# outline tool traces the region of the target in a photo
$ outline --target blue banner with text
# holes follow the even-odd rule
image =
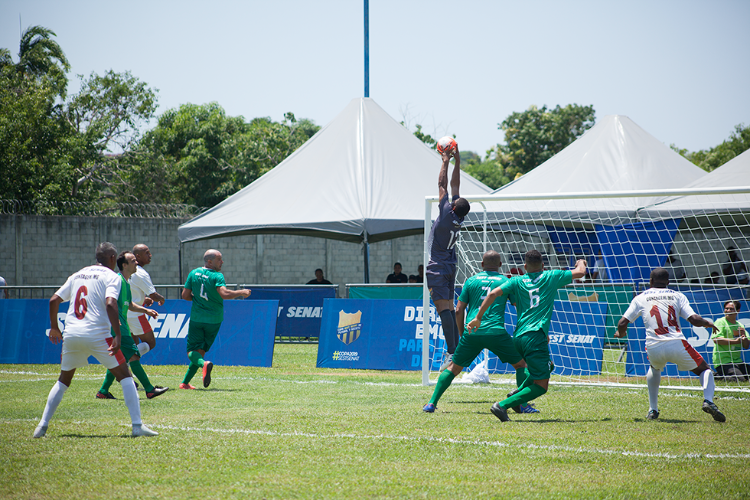
[[[272,288],[252,287],[251,300],[278,300],[278,306],[276,326],[276,336],[287,336],[317,338],[320,331],[324,298],[335,298],[336,293],[334,288],[325,287],[297,288]]]
[[[278,300],[230,300],[224,302],[224,319],[218,336],[206,358],[219,365],[261,366],[269,368],[272,364]],[[54,345],[49,340],[49,301],[42,299],[0,300],[0,363],[31,364],[60,363],[62,344]],[[164,305],[152,307],[159,313],[159,318],[149,318],[156,338],[156,348],[145,355],[144,362],[153,365],[183,365],[188,363],[186,345],[191,305],[189,301],[167,300]],[[58,315],[58,325],[63,329],[69,303],[62,303]],[[89,362],[98,363],[92,356]]]

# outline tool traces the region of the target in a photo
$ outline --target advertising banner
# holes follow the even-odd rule
[[[216,340],[206,358],[219,365],[264,366],[270,367],[272,363],[276,318],[278,306],[278,301],[229,300],[224,302],[224,320]],[[54,345],[49,340],[49,302],[45,299],[0,300],[0,363],[35,364],[60,363],[61,344]],[[188,331],[191,303],[183,300],[167,300],[163,307],[153,306],[159,313],[159,318],[149,318],[156,337],[156,348],[145,355],[144,363],[152,365],[187,365],[186,338]],[[68,306],[68,302],[61,304],[57,323],[63,330]],[[92,356],[88,362],[98,363]]]
[[[335,298],[336,292],[334,288],[323,287],[315,288],[266,288],[252,287],[252,292],[248,300],[278,300],[278,305],[275,336],[288,336],[317,338],[320,332],[324,298]]]
[[[317,367],[335,368],[410,370],[421,370],[421,359],[423,335],[423,310],[420,300],[383,300],[327,299],[325,303],[318,352]],[[603,342],[607,304],[595,302],[566,302],[556,301],[550,332],[550,349],[557,374],[592,374],[601,372]],[[445,348],[442,327],[433,307],[430,309],[430,358],[435,360],[433,370],[438,370],[440,361],[434,355],[435,347],[440,351]],[[488,368],[491,373],[503,373],[515,371],[512,367],[501,363],[492,354]],[[511,327],[515,325],[515,314],[510,312],[510,306],[506,312],[506,321]]]

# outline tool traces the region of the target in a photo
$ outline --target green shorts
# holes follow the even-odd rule
[[[189,325],[187,340],[187,352],[202,350],[207,353],[215,341],[222,323],[217,323],[211,324],[195,322],[191,321]]]
[[[453,363],[462,367],[466,367],[470,365],[483,349],[488,349],[498,357],[501,362],[513,365],[517,363],[523,359],[514,346],[512,338],[505,332],[501,333],[483,334],[474,333],[470,334],[465,333],[461,337],[452,359]]]
[[[139,359],[140,357],[140,353],[131,335],[121,335],[121,342],[120,349],[125,359],[125,363],[129,362],[134,355]]]
[[[517,350],[526,362],[532,380],[544,380],[549,379],[554,369],[554,365],[551,360],[549,349],[548,335],[542,330],[531,332],[527,332],[519,337],[513,337],[513,342]]]

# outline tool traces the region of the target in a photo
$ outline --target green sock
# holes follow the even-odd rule
[[[451,384],[455,376],[451,371],[446,369],[440,375],[437,381],[430,403],[436,405],[443,394]]]
[[[201,355],[198,351],[192,351],[188,353],[188,356],[192,364],[194,364],[200,367],[204,366],[204,361]]]
[[[129,362],[132,373],[136,376],[143,386],[145,391],[148,393],[154,391],[154,387],[151,383],[139,360]]]
[[[182,383],[188,384],[193,377],[197,372],[199,369],[201,367],[192,363],[189,366]]]
[[[529,386],[534,383],[529,374],[528,368],[524,367],[524,368],[520,370],[516,370],[516,377],[517,387],[519,390]]]
[[[115,380],[115,377],[108,369],[105,375],[104,381],[99,391],[99,392],[103,394],[107,394],[108,392]]]
[[[532,400],[541,396],[548,391],[536,384],[532,384],[524,388],[517,393],[499,403],[502,406],[507,409],[521,404],[525,404]]]

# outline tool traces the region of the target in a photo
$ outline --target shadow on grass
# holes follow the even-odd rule
[[[115,436],[107,435],[97,435],[75,434],[63,434],[59,437],[71,438],[88,439],[106,439],[114,437],[126,437],[130,438],[130,435]]]

